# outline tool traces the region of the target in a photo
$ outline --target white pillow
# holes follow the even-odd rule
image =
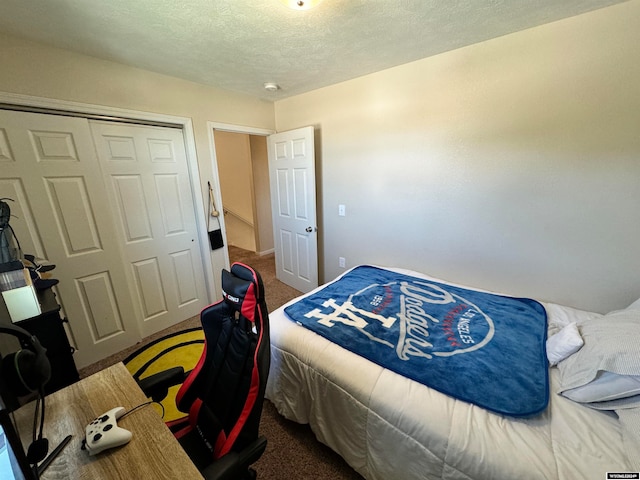
[[[593,381],[583,386],[566,390],[562,394],[574,401],[584,403],[609,401],[629,397],[640,394],[640,375],[635,376],[629,375],[619,375],[611,372],[601,371]]]
[[[624,403],[628,408],[633,405],[640,406],[640,398],[628,377],[640,377],[640,309],[626,309],[607,314],[601,317],[578,322],[580,333],[585,343],[581,349],[558,364],[560,375],[560,388],[558,392],[564,395],[567,391],[587,387],[587,397],[593,400],[584,404],[596,408],[612,409]],[[598,382],[591,392],[588,385],[602,378],[603,371],[622,378],[615,379],[606,375],[604,383],[607,390],[603,390]],[[579,394],[585,395],[582,389]],[[600,397],[595,393],[600,392]]]
[[[547,357],[551,366],[555,365],[577,351],[583,346],[584,342],[578,330],[576,322],[573,322],[563,328],[557,333],[548,338],[546,344]]]

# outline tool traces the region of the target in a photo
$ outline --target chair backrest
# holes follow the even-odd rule
[[[189,413],[189,422],[199,433],[216,459],[233,450],[238,451],[257,438],[259,425],[270,362],[269,321],[262,280],[258,272],[241,263],[234,263],[229,271],[223,269],[222,276],[223,299],[201,311],[201,322],[205,337],[205,347],[199,362],[184,382],[175,399],[179,410]]]

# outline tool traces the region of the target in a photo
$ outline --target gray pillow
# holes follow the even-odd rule
[[[613,312],[606,315],[578,323],[578,327],[585,344],[582,348],[558,364],[558,368],[560,372],[560,388],[558,394],[570,389],[587,386],[598,377],[598,372],[609,372],[619,375],[640,375],[640,310],[634,309],[627,309]],[[611,402],[610,409],[623,403],[628,407],[632,404],[640,404],[640,395],[636,395],[624,401]],[[594,402],[593,408],[607,408],[609,402]],[[624,395],[624,392],[606,392],[605,397],[610,398],[617,395]]]

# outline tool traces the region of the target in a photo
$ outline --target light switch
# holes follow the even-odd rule
[[[340,204],[338,207],[338,215],[341,216],[345,216],[346,214],[346,208],[344,204]]]

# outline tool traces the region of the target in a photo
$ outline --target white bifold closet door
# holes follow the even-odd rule
[[[177,129],[94,121],[80,118],[0,110],[0,196],[13,199],[11,224],[16,231],[23,251],[49,260],[58,266],[52,273],[61,281],[57,286],[58,298],[69,321],[69,335],[77,350],[74,358],[79,369],[134,344],[142,338],[199,313],[208,302],[195,211],[182,131]]]
[[[130,125],[91,121],[91,127],[109,201],[109,208],[115,217],[115,224],[133,297],[143,336],[147,336],[182,320],[199,314],[207,303],[202,257],[197,234],[196,217],[182,131],[177,129]]]

